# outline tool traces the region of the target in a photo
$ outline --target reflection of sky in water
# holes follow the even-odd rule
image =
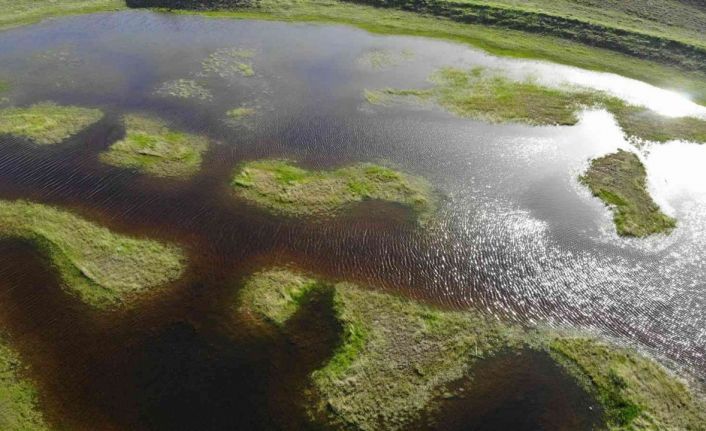
[[[540,322],[580,324],[633,340],[697,366],[705,365],[706,316],[706,146],[676,142],[648,146],[643,158],[649,174],[649,187],[657,201],[680,221],[672,236],[634,240],[617,238],[609,211],[575,180],[591,159],[622,148],[638,151],[627,142],[610,114],[601,110],[585,112],[579,124],[572,127],[532,127],[520,125],[492,125],[456,118],[434,109],[370,107],[360,110],[364,88],[425,86],[430,72],[443,65],[484,66],[503,69],[516,78],[530,76],[551,84],[571,83],[609,91],[628,100],[671,115],[684,114],[705,116],[706,109],[670,92],[626,78],[534,61],[498,58],[459,45],[411,37],[378,37],[353,28],[197,18],[129,12],[54,21],[5,33],[0,43],[0,75],[13,77],[12,99],[18,104],[50,99],[127,111],[154,110],[193,130],[202,131],[232,149],[235,160],[260,157],[287,157],[314,165],[383,160],[430,178],[450,197],[442,209],[442,223],[431,236],[419,233],[403,245],[385,244],[391,249],[408,246],[404,263],[432,266],[423,277],[384,254],[339,264],[363,273],[384,269],[411,283],[416,276],[425,280],[417,283],[446,302],[462,305],[474,303],[495,313]],[[257,50],[252,64],[257,76],[251,80],[210,78],[202,82],[214,92],[214,101],[206,103],[158,98],[152,92],[165,80],[198,77],[202,60],[217,49],[233,46]],[[415,57],[387,70],[373,71],[360,67],[357,58],[373,49],[412,50]],[[224,112],[243,103],[254,103],[267,115],[250,131],[234,130],[223,125]],[[61,65],[51,68],[51,48],[69,52]],[[307,252],[332,245],[311,243],[289,245]],[[333,245],[351,232],[334,232],[326,239]],[[56,80],[48,81],[46,73],[57,73]],[[40,57],[25,56],[26,52],[45,53]]]

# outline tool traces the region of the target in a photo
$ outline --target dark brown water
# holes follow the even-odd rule
[[[705,356],[706,202],[696,187],[658,195],[680,218],[680,227],[670,239],[658,238],[642,242],[619,240],[613,235],[608,213],[574,181],[588,158],[626,145],[609,115],[592,112],[576,127],[499,126],[457,119],[438,111],[414,108],[371,108],[362,102],[363,88],[424,86],[429,72],[444,64],[501,66],[517,73],[533,63],[501,61],[458,46],[414,38],[376,37],[351,28],[242,21],[227,21],[133,12],[64,19],[0,34],[0,77],[12,82],[11,103],[20,106],[43,100],[99,107],[107,114],[104,120],[59,146],[37,147],[15,138],[0,136],[0,199],[24,198],[71,209],[114,230],[174,242],[184,247],[191,258],[187,274],[171,287],[128,310],[100,314],[64,293],[41,256],[26,244],[6,240],[0,250],[0,318],[37,378],[52,423],[71,430],[148,430],[308,429],[297,393],[308,373],[326,359],[337,343],[337,326],[326,315],[326,298],[320,298],[296,318],[298,343],[253,333],[234,319],[230,308],[240,280],[264,265],[292,263],[333,279],[351,279],[453,308],[476,307],[519,322],[575,325],[594,329],[667,356],[702,377]],[[232,170],[239,162],[262,157],[284,157],[314,168],[332,167],[355,161],[381,161],[428,178],[445,197],[439,223],[422,232],[405,209],[379,202],[366,202],[335,219],[320,221],[277,217],[232,197],[227,184]],[[490,405],[473,401],[474,410],[490,424],[507,419],[522,429],[566,429],[591,422],[582,393],[540,357],[514,361],[507,382],[522,382],[513,393],[511,383],[486,388]],[[180,129],[209,136],[212,142],[201,173],[187,181],[161,180],[101,164],[96,155],[124,135],[119,115],[137,111],[156,113]],[[199,77],[200,62],[219,48],[254,48],[255,77]],[[158,97],[154,92],[165,80],[198,78],[214,95],[209,102]],[[413,50],[415,58],[383,72],[360,65],[358,58],[372,49]],[[244,103],[258,106],[260,114],[246,127],[232,127],[225,123],[225,111]],[[444,428],[484,429],[465,416],[459,421],[451,406]],[[539,395],[523,404],[512,400],[533,392]],[[535,408],[544,412],[541,419],[526,414]],[[555,404],[565,390],[568,404]]]

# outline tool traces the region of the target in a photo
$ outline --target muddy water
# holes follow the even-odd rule
[[[574,180],[590,158],[629,146],[607,112],[587,112],[575,127],[500,126],[458,119],[434,109],[367,107],[362,98],[364,88],[425,86],[428,74],[442,65],[502,67],[512,74],[533,74],[550,83],[589,81],[604,89],[621,88],[620,96],[649,105],[665,93],[629,79],[540,63],[502,60],[456,45],[416,38],[379,37],[346,27],[221,20],[133,12],[66,18],[3,33],[0,39],[0,77],[12,84],[11,103],[20,106],[44,100],[98,107],[108,114],[102,121],[63,144],[39,148],[15,138],[0,136],[0,198],[25,198],[66,207],[116,230],[180,243],[190,255],[190,266],[184,278],[129,310],[100,314],[63,293],[38,253],[24,243],[4,242],[0,251],[1,320],[41,383],[42,400],[53,422],[71,429],[215,429],[295,429],[308,427],[296,394],[306,375],[331,353],[338,329],[326,316],[325,297],[298,321],[306,349],[298,349],[283,340],[254,336],[232,317],[230,307],[240,279],[263,265],[292,263],[335,279],[352,279],[453,308],[475,307],[526,324],[573,325],[595,330],[671,359],[701,377],[706,366],[706,240],[706,185],[695,161],[705,158],[706,148],[678,142],[650,149],[645,159],[656,200],[681,221],[673,236],[636,241],[617,238],[607,211]],[[240,161],[264,157],[287,158],[316,169],[360,161],[380,161],[428,178],[444,197],[439,222],[422,232],[402,207],[369,201],[332,220],[318,221],[277,217],[232,197],[228,188],[229,173]],[[124,134],[119,115],[135,111],[157,114],[177,128],[208,136],[212,142],[201,172],[188,181],[159,180],[99,163],[96,155]],[[254,77],[202,75],[201,62],[211,53],[224,48],[254,49]],[[212,100],[164,98],[154,93],[164,81],[195,78],[213,93]],[[376,49],[414,52],[414,56],[382,71],[361,63],[360,57]],[[560,414],[547,396],[544,411],[565,421],[550,430],[589,420],[585,405]],[[534,365],[539,359],[524,361],[529,380],[557,388],[561,377]],[[246,124],[227,124],[225,111],[244,104],[256,107],[259,114]],[[669,109],[701,115],[701,109],[672,94]]]

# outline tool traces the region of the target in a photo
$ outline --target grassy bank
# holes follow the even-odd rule
[[[640,429],[696,429],[706,418],[703,401],[691,393],[689,389],[657,363],[631,350],[604,343],[593,338],[580,337],[544,330],[528,330],[486,318],[477,312],[459,312],[445,311],[392,295],[364,289],[349,283],[326,283],[294,271],[280,268],[263,271],[252,276],[239,293],[238,310],[276,329],[282,329],[308,295],[319,289],[330,289],[333,293],[333,310],[342,328],[340,344],[323,366],[312,373],[307,391],[311,417],[338,428],[367,430],[384,429],[394,430],[407,429],[420,415],[434,411],[446,397],[463,395],[451,392],[451,383],[466,377],[473,378],[474,365],[480,360],[490,360],[501,352],[530,348],[547,352],[583,386],[604,408],[608,428],[613,430]]]
[[[614,214],[614,221],[618,234],[625,236],[643,237],[658,233],[669,233],[676,225],[676,220],[662,213],[650,196],[646,188],[646,170],[636,154],[621,150],[616,153],[599,158],[593,160],[587,172],[580,177],[580,181],[588,187],[594,195],[610,206]]]
[[[279,213],[300,216],[329,216],[335,214],[348,205],[365,200],[381,200],[402,204],[412,209],[422,221],[427,220],[436,209],[435,197],[431,187],[425,180],[384,167],[372,164],[359,164],[328,171],[310,171],[281,160],[259,160],[245,163],[235,170],[231,184],[237,195]]]
[[[62,106],[46,102],[32,105],[26,108],[6,108],[0,110],[0,134],[8,134],[29,139],[38,144],[45,145],[58,143],[74,135],[90,125],[100,120],[103,115],[100,110],[70,106]]]
[[[628,104],[619,99],[598,91],[569,87],[560,89],[543,86],[533,81],[512,81],[497,73],[480,68],[468,70],[447,67],[435,72],[429,79],[435,85],[428,89],[401,89],[389,88],[378,90],[365,90],[364,97],[370,103],[376,105],[388,105],[412,98],[422,102],[432,102],[461,117],[493,122],[516,122],[534,125],[575,125],[578,121],[580,111],[589,108],[603,108],[611,112],[627,137],[632,140],[663,142],[675,139],[701,143],[706,142],[706,121],[690,117],[668,118],[648,109]]]
[[[17,237],[31,240],[45,252],[59,273],[67,291],[78,296],[87,304],[100,308],[123,305],[145,293],[179,277],[183,270],[185,258],[181,251],[173,246],[146,239],[138,239],[114,233],[107,229],[65,211],[48,206],[24,201],[0,201],[0,237]]]
[[[666,21],[652,21],[661,31],[647,31],[643,28],[624,26],[620,20],[627,15],[624,8],[622,16],[611,19],[596,20],[587,15],[577,15],[567,7],[555,13],[546,12],[547,2],[535,2],[534,7],[528,7],[521,3],[510,1],[454,0],[348,0],[357,3],[361,3],[379,7],[389,7],[445,17],[458,22],[487,25],[558,37],[563,39],[612,50],[632,56],[675,66],[685,70],[706,70],[706,44],[699,34],[706,30],[706,26],[698,24],[693,15],[706,19],[706,12],[676,1],[670,1],[672,8],[690,12],[682,14],[683,21],[697,25],[689,32],[685,28],[683,32],[692,36],[674,38],[670,30],[675,27],[681,27],[679,22],[668,25]],[[609,11],[617,9],[615,4],[608,2],[599,8]]]
[[[0,429],[10,431],[48,431],[49,429],[37,405],[37,392],[32,383],[22,377],[24,368],[17,353],[9,347],[5,340],[0,337]]]
[[[162,120],[132,114],[125,117],[124,122],[126,129],[125,138],[111,145],[108,151],[101,154],[100,158],[103,162],[120,167],[133,168],[149,174],[161,177],[187,177],[196,173],[201,168],[202,156],[209,144],[205,138],[171,130],[167,126]]]
[[[47,18],[69,15],[90,13],[119,10],[126,8],[125,0],[0,0],[0,30],[23,25],[35,23]]]

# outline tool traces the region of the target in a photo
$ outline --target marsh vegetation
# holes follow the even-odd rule
[[[423,179],[378,165],[367,163],[349,166],[329,171],[311,171],[297,166],[284,160],[262,160],[245,163],[235,170],[231,183],[236,195],[277,212],[297,216],[332,216],[346,206],[366,200],[377,200],[397,203],[409,207],[421,221],[427,220],[436,209],[436,197],[430,184]]]

